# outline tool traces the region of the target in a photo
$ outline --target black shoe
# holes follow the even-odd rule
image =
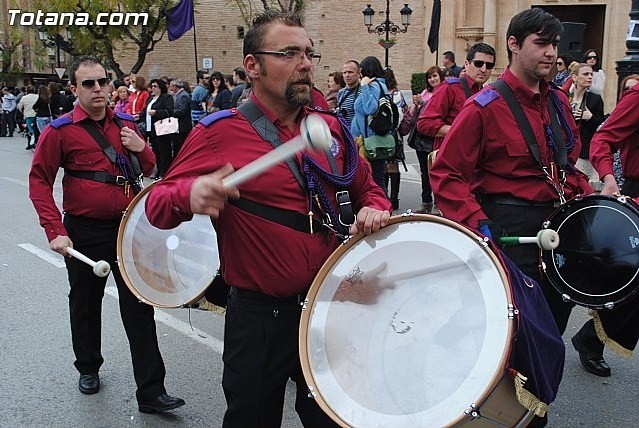
[[[595,375],[602,377],[607,377],[611,376],[611,369],[604,359],[602,354],[589,350],[581,341],[578,334],[577,334],[570,339],[575,349],[579,354],[580,360],[585,370]]]
[[[166,394],[162,394],[149,401],[144,402],[142,401],[138,401],[139,411],[143,413],[152,413],[169,411],[185,405],[185,401],[180,398],[172,397]]]
[[[99,374],[86,374],[80,375],[79,384],[79,390],[84,394],[94,394],[99,392],[100,386]]]

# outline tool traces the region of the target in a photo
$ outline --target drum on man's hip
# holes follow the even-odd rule
[[[310,289],[305,303],[300,326],[300,354],[305,380],[322,409],[337,423],[343,426],[386,427],[469,425],[476,426],[524,426],[533,416],[516,400],[512,378],[505,372],[514,330],[512,297],[506,274],[499,259],[479,236],[452,221],[429,215],[392,217],[388,226],[369,236],[355,236],[335,251],[323,266]]]
[[[204,294],[216,275],[219,264],[219,256],[216,233],[208,216],[194,215],[191,221],[181,223],[177,228],[165,230],[159,229],[149,223],[145,210],[145,202],[152,185],[142,190],[131,202],[124,215],[119,228],[117,246],[118,266],[124,280],[131,291],[140,301],[154,306],[172,308],[185,306],[198,301]]]

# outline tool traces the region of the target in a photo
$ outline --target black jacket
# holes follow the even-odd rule
[[[173,116],[174,108],[174,101],[172,96],[167,93],[162,93],[153,103],[151,109],[156,110],[155,115],[151,116],[151,132],[155,134],[154,125],[156,121],[167,118]],[[146,118],[146,114],[148,106],[153,100],[153,96],[149,96],[144,109],[141,113],[142,117]]]
[[[192,122],[191,113],[191,98],[189,94],[185,90],[181,90],[175,97],[175,105],[173,113],[173,116],[178,119],[179,127],[179,134],[188,134],[191,130],[193,126]]]

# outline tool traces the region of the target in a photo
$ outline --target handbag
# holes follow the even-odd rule
[[[433,149],[435,138],[420,133],[417,129],[417,123],[421,112],[425,106],[424,103],[418,110],[415,115],[411,119],[411,124],[407,139],[407,145],[417,151],[430,153]]]
[[[179,126],[178,119],[171,117],[162,119],[154,123],[155,134],[159,136],[178,133]]]
[[[364,137],[364,148],[368,159],[373,160],[379,160],[391,158],[395,155],[396,147],[396,140],[392,132],[384,135],[375,135]]]

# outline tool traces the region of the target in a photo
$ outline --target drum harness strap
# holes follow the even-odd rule
[[[233,205],[242,210],[276,223],[306,233],[313,234],[315,230],[329,229],[344,240],[348,234],[348,227],[353,223],[355,219],[348,191],[342,190],[336,193],[339,215],[334,209],[320,183],[320,179],[343,189],[352,183],[357,162],[355,145],[351,144],[354,153],[349,153],[348,148],[345,156],[347,173],[343,176],[339,175],[337,165],[330,148],[325,149],[325,153],[330,165],[331,173],[326,172],[307,154],[303,154],[304,176],[294,158],[289,159],[285,162],[304,193],[309,193],[310,199],[308,216],[293,210],[288,210],[263,204],[243,198],[228,201]],[[251,100],[247,100],[238,109],[252,125],[258,134],[275,148],[282,144],[275,126],[264,114],[262,110]],[[322,221],[317,220],[314,216],[313,206],[322,214]],[[334,218],[338,219],[337,223],[332,222]]]
[[[141,166],[137,157],[133,152],[130,152],[130,159],[126,156],[116,152],[115,148],[110,144],[106,138],[98,129],[94,121],[90,120],[85,120],[79,124],[89,133],[102,149],[111,162],[119,167],[122,175],[118,176],[114,176],[106,171],[82,171],[65,169],[65,173],[77,178],[86,179],[99,182],[115,184],[120,186],[124,186],[124,192],[128,198],[130,188],[133,188],[134,194],[139,193],[143,187]],[[124,126],[118,117],[113,117],[115,122],[120,129]]]
[[[498,80],[491,85],[503,96],[509,107],[528,146],[531,153],[543,172],[545,178],[557,193],[561,204],[566,202],[565,195],[563,190],[566,180],[566,169],[574,173],[574,171],[568,162],[568,152],[574,148],[575,144],[574,136],[563,113],[560,109],[562,104],[553,88],[549,89],[550,98],[547,103],[551,124],[545,124],[545,130],[547,143],[554,155],[554,162],[550,161],[550,166],[546,166],[542,161],[539,148],[530,123],[521,106],[517,101],[512,90],[504,80]],[[567,146],[562,133],[562,127],[566,130],[569,141]],[[556,171],[557,165],[559,169],[558,180],[556,178]]]

